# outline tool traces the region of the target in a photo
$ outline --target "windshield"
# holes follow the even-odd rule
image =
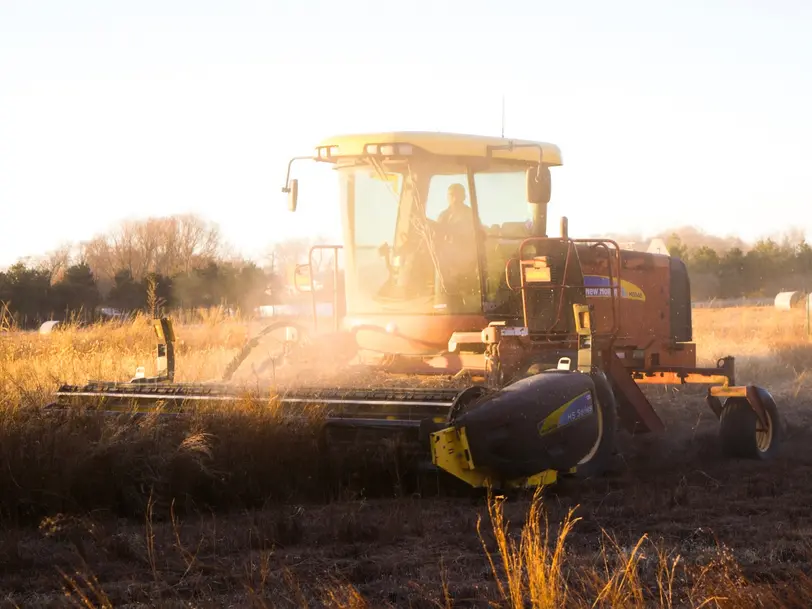
[[[348,310],[357,314],[395,312],[407,314],[481,313],[481,298],[474,216],[471,211],[467,169],[462,165],[395,162],[382,163],[368,159],[353,166],[340,168],[342,200],[347,243],[352,245],[347,252]]]
[[[515,298],[505,281],[505,264],[516,254],[520,242],[531,234],[526,200],[524,167],[501,165],[482,171],[451,161],[409,159],[383,162],[368,158],[340,168],[343,223],[345,232],[348,312],[359,315],[388,312],[403,314],[479,314],[510,309]],[[478,215],[472,210],[471,181],[475,190]]]
[[[475,173],[474,178],[479,216],[484,227],[482,244],[485,280],[484,311],[493,317],[513,317],[521,308],[521,294],[510,289],[506,280],[506,269],[509,260],[518,256],[520,243],[532,235],[532,218],[526,198],[524,169],[503,167],[493,171]],[[515,286],[520,281],[516,275],[512,280]],[[517,268],[515,264],[510,269],[515,272]]]

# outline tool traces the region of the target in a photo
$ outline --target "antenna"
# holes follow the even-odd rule
[[[505,134],[505,96],[503,92],[502,97],[502,105],[501,128],[501,137],[504,138]]]

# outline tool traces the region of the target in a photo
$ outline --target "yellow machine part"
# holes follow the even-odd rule
[[[175,342],[176,339],[174,331],[174,326],[172,320],[167,318],[153,319],[153,328],[159,343]]]
[[[474,487],[495,486],[500,482],[502,487],[512,488],[550,485],[557,482],[559,473],[555,470],[545,470],[526,478],[503,481],[493,472],[485,468],[477,467],[473,460],[464,427],[460,428],[449,427],[431,434],[431,452],[434,465],[448,472]],[[588,305],[574,304],[573,309],[576,325],[576,332],[579,338],[579,346],[576,365],[577,369],[588,372],[592,365],[592,329],[590,309]],[[581,394],[556,409],[545,418],[541,429],[542,433],[550,432],[557,428],[560,416],[572,402],[584,395]],[[567,473],[575,473],[576,468],[571,468]]]
[[[563,165],[561,149],[552,143],[519,139],[506,140],[498,137],[463,134],[408,131],[406,132],[385,132],[336,135],[323,140],[316,146],[316,157],[323,161],[332,161],[347,157],[356,157],[365,154],[393,154],[396,146],[401,150],[414,146],[432,154],[454,157],[475,157],[484,158],[490,156],[494,158],[535,162],[539,161],[539,153],[542,149],[545,164],[552,166]],[[503,147],[508,141],[516,145],[511,150]],[[498,146],[498,149],[489,152],[490,146]]]
[[[501,481],[495,473],[485,468],[478,468],[473,462],[466,434],[465,428],[449,427],[431,434],[431,444],[432,460],[434,465],[464,481],[471,486],[478,488],[486,486],[512,488],[545,486],[553,484],[557,481],[558,473],[554,470],[546,470],[529,477],[524,478]]]

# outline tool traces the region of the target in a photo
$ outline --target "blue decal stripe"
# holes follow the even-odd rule
[[[591,392],[588,391],[573,400],[559,417],[558,425],[563,426],[589,415],[593,413],[594,407]]]
[[[616,279],[610,284],[608,276],[584,275],[584,284],[586,291],[588,297],[610,297],[612,293],[619,294],[621,298],[640,300],[645,300],[645,296],[642,290],[637,286],[625,280],[622,279],[619,286]]]

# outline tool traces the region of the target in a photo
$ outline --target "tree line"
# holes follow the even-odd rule
[[[7,325],[12,321],[16,327],[32,328],[48,320],[86,322],[141,311],[159,313],[174,309],[193,309],[222,305],[239,311],[251,311],[270,300],[268,286],[274,278],[250,261],[238,265],[232,262],[213,261],[183,273],[165,275],[151,272],[136,280],[128,268],[116,272],[109,290],[105,294],[100,290],[99,281],[86,261],[69,265],[54,283],[47,269],[27,266],[19,262],[5,272],[0,272],[0,316]]]
[[[151,312],[202,308],[220,305],[249,313],[260,305],[288,301],[292,298],[287,287],[291,265],[305,261],[312,240],[288,240],[271,246],[263,265],[231,254],[217,227],[191,214],[119,223],[113,230],[76,245],[66,244],[38,259],[22,260],[0,274],[0,328],[12,321],[21,327],[36,327],[44,321],[74,319],[87,322],[112,313]],[[812,291],[812,248],[799,233],[782,239],[762,239],[750,247],[738,240],[706,236],[691,228],[663,236],[671,255],[684,260],[690,275],[693,299],[771,297],[780,291],[801,290]],[[314,273],[331,283],[331,261],[318,259]]]
[[[191,214],[171,217],[124,221],[107,233],[78,244],[66,244],[37,259],[23,259],[0,273],[0,325],[33,328],[48,320],[89,322],[108,316],[142,311],[152,314],[181,309],[192,309],[222,306],[245,313],[253,311],[257,306],[291,299],[285,289],[290,266],[306,257],[310,242],[306,240],[289,240],[272,246],[264,265],[233,255],[221,237],[217,226]]]
[[[803,237],[786,237],[780,240],[769,238],[759,240],[751,247],[746,249],[739,246],[730,247],[720,251],[709,245],[687,245],[679,234],[674,233],[667,238],[666,242],[670,255],[679,258],[685,262],[690,277],[693,300],[744,298],[772,298],[780,291],[812,291],[812,248]]]

